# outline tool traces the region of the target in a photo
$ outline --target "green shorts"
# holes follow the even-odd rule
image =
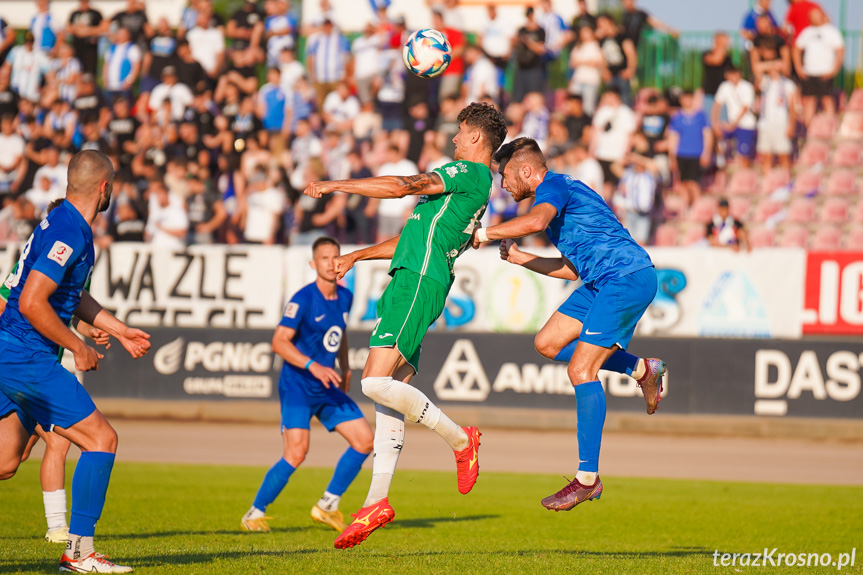
[[[436,281],[406,269],[400,268],[394,272],[393,277],[377,304],[377,314],[379,318],[371,337],[370,348],[394,346],[417,373],[422,344],[422,340],[428,329],[443,312],[449,289]]]

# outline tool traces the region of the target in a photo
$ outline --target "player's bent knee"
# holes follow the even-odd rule
[[[538,353],[549,359],[554,359],[561,350],[549,340],[545,339],[540,333],[535,339],[535,348]]]
[[[390,401],[389,392],[393,381],[392,377],[367,377],[362,379],[361,383],[363,393],[370,399],[379,404],[388,406]]]
[[[593,381],[594,381],[598,378],[598,374],[590,372],[589,370],[576,366],[570,365],[567,370],[571,383],[575,386]]]
[[[20,461],[5,461],[0,463],[0,481],[5,480],[11,479],[16,473],[20,463]]]

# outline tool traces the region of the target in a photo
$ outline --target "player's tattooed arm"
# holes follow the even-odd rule
[[[362,179],[334,181],[310,182],[304,193],[310,197],[317,198],[337,191],[352,194],[362,195],[373,198],[398,198],[410,195],[434,195],[443,193],[445,189],[442,179],[436,172],[412,176],[384,176]]]

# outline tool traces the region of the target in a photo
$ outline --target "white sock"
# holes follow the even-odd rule
[[[67,504],[65,488],[51,492],[42,492],[45,512],[45,516],[47,521],[47,527],[49,531],[65,527],[67,526],[66,520]]]
[[[419,390],[409,384],[389,378],[368,378],[363,380],[363,392],[377,403],[405,415],[406,419],[423,425],[439,434],[455,452],[465,449],[469,443],[469,439],[463,429],[452,421]]]
[[[646,360],[640,357],[635,368],[632,372],[631,377],[637,380],[641,379],[645,375],[647,368]]]
[[[325,492],[317,504],[318,507],[327,512],[332,512],[338,509],[339,502],[340,500],[340,496],[331,493],[327,491]]]
[[[250,519],[256,519],[261,518],[265,516],[265,512],[256,508],[256,507],[252,506],[247,512],[243,518]]]
[[[576,479],[584,486],[591,486],[595,484],[598,474],[595,472],[578,471],[576,475]]]
[[[399,456],[404,443],[405,431],[404,418],[402,414],[382,405],[376,405],[376,422],[374,440],[373,474],[368,494],[362,507],[367,507],[387,497]]]
[[[94,547],[94,540],[92,536],[83,536],[75,535],[70,533],[67,543],[65,555],[74,560],[81,560],[86,558],[95,552]]]

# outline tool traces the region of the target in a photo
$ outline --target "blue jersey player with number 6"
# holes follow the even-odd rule
[[[57,355],[60,346],[72,352],[77,370],[86,371],[96,369],[102,356],[76,336],[68,327],[73,315],[116,338],[134,358],[147,354],[150,346],[148,334],[127,326],[101,307],[84,289],[92,272],[95,258],[91,225],[97,214],[107,209],[111,198],[114,170],[110,159],[101,152],[89,150],[76,154],[69,162],[66,200],[37,227],[23,249],[16,272],[9,283],[11,290],[6,308],[0,320],[0,446],[0,479],[10,479],[16,472],[26,445],[37,424],[50,433],[57,433],[79,447],[82,452],[73,476],[71,520],[66,550],[60,561],[60,571],[108,573],[128,573],[132,567],[113,564],[104,555],[95,553],[93,539],[96,523],[101,515],[117,448],[117,435],[75,376],[60,365]]]
[[[357,475],[373,447],[373,432],[355,402],[346,394],[350,385],[346,324],[353,297],[349,290],[338,285],[334,262],[340,254],[340,244],[333,238],[323,237],[316,240],[312,247],[312,266],[317,272],[316,281],[299,290],[291,299],[273,337],[273,350],[285,360],[278,383],[282,412],[281,425],[284,447],[283,455],[266,474],[251,508],[240,521],[243,529],[250,531],[270,531],[265,511],[278,496],[295,470],[303,461],[309,448],[311,418],[315,415],[330,432],[337,430],[350,444],[340,459],[325,493],[310,512],[314,520],[341,532],[347,527],[338,506],[340,498]],[[334,368],[338,357],[342,376]]]
[[[549,510],[568,511],[584,501],[600,498],[603,487],[598,475],[598,460],[606,409],[605,396],[597,371],[604,369],[631,375],[642,389],[649,414],[654,413],[660,400],[665,364],[659,359],[637,357],[626,352],[638,321],[656,295],[657,283],[654,267],[646,251],[634,241],[599,194],[581,182],[547,170],[544,156],[536,142],[529,138],[518,138],[502,147],[495,155],[504,188],[518,201],[536,196],[530,213],[475,233],[474,247],[491,240],[502,240],[500,250],[502,259],[547,276],[583,282],[551,317],[535,338],[536,349],[547,358],[569,363],[568,374],[575,390],[578,427],[577,433],[579,464],[575,479],[558,492],[543,499],[541,504]],[[520,251],[511,239],[543,231],[562,254],[560,258],[543,258]]]

